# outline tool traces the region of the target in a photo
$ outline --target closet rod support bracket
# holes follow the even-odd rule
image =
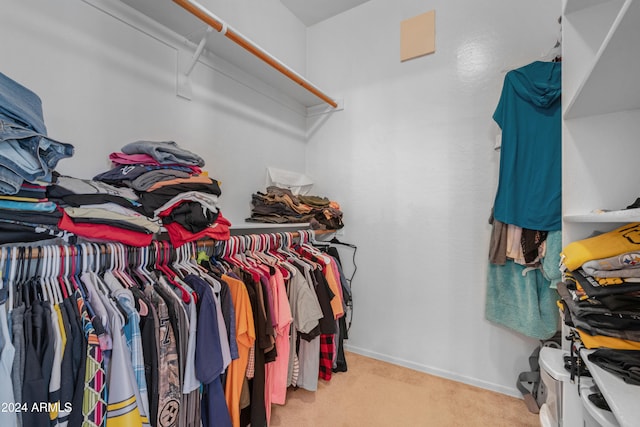
[[[333,108],[332,106],[325,104],[321,104],[310,106],[306,108],[306,116],[307,118],[330,114],[335,112],[344,110],[345,106],[344,99],[333,99],[337,103],[337,107]]]
[[[189,76],[190,75],[203,52],[208,36],[213,30],[212,26],[208,26],[192,56],[188,59],[186,67],[181,66],[183,62],[187,61],[185,56],[189,55],[185,52],[179,51],[178,54],[177,77],[176,95],[191,101],[192,95],[192,90]]]

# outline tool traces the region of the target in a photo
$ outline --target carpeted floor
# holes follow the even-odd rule
[[[499,427],[540,426],[538,416],[530,413],[522,400],[394,365],[352,353],[347,353],[348,373],[334,373],[330,382],[320,380],[317,392],[289,389],[285,406],[273,406],[271,426],[302,427],[437,427],[476,426]]]

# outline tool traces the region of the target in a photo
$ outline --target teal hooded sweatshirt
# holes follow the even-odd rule
[[[494,204],[494,217],[499,221],[533,230],[552,231],[561,230],[561,62],[545,62],[537,61],[506,74],[500,99],[493,117],[502,130],[502,138],[499,181]]]

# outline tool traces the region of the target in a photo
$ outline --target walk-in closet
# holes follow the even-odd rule
[[[0,13],[0,266],[0,426],[234,426],[638,426],[640,346],[640,237],[640,194],[635,187],[639,98],[640,0],[545,0],[541,2],[412,0],[23,0],[4,3]]]

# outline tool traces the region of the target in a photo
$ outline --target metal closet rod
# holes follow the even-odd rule
[[[41,250],[42,246],[23,246],[24,250],[24,259],[35,259],[43,255],[45,250]],[[218,242],[225,242],[211,239],[202,239],[204,240],[194,241],[197,247],[213,247]],[[107,243],[97,243],[85,242],[86,247],[92,247],[93,244],[98,247],[102,254],[110,253],[110,249]],[[315,230],[315,235],[319,235],[335,233],[335,230]],[[248,235],[281,234],[279,233],[248,233],[243,235],[231,236],[234,237],[239,237]],[[294,238],[300,237],[298,230],[293,232],[284,232]],[[57,245],[53,244],[44,246],[61,247],[66,247],[78,246],[82,244],[80,243],[76,245]],[[141,248],[119,244],[117,246],[122,246],[127,249],[143,249]],[[12,246],[8,246],[3,249],[11,250]],[[170,244],[168,240],[161,242]],[[171,246],[169,247],[173,250],[178,249]],[[153,245],[148,247],[153,249]]]
[[[284,75],[307,90],[315,95],[334,108],[338,107],[338,103],[322,92],[313,85],[270,54],[237,31],[197,2],[190,0],[173,0],[173,1],[220,33],[228,38]]]

